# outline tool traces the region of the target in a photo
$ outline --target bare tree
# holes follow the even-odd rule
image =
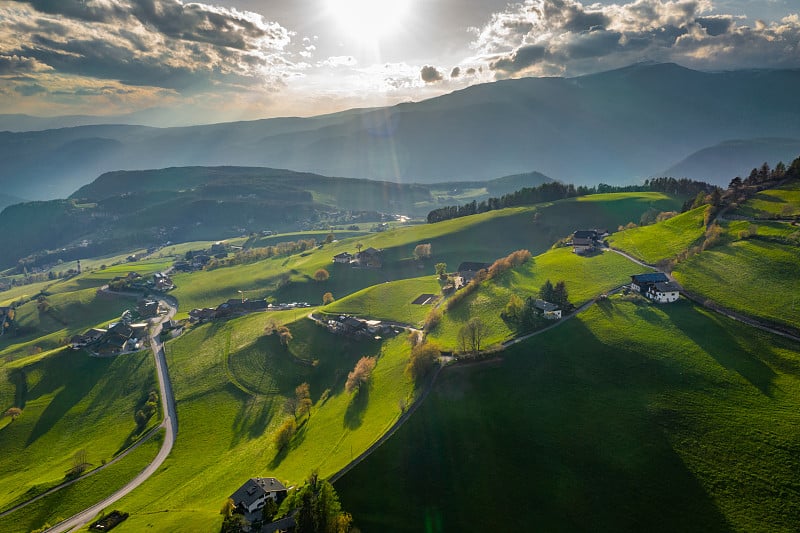
[[[22,409],[21,409],[17,407],[12,407],[5,411],[4,416],[6,417],[10,417],[13,423],[22,413]]]
[[[286,326],[281,326],[277,329],[281,344],[285,347],[289,347],[288,346],[293,337],[288,327]]]
[[[482,347],[484,339],[487,333],[487,329],[484,323],[479,318],[475,317],[467,322],[460,330],[458,336],[458,343],[462,352],[469,352],[476,353],[480,351]]]

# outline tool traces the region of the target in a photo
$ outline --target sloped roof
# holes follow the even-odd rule
[[[663,293],[670,292],[678,292],[682,289],[678,283],[670,281],[671,282],[664,282],[656,283],[655,286],[656,290]]]
[[[573,238],[578,239],[578,238],[587,239],[596,239],[598,236],[598,232],[595,230],[578,230],[573,233]]]
[[[632,281],[638,284],[657,283],[665,283],[669,281],[668,277],[663,273],[658,272],[656,273],[650,273],[635,275],[631,276]]]
[[[248,507],[266,494],[270,492],[287,491],[286,487],[278,480],[270,477],[271,478],[251,478],[246,482],[230,496],[236,506],[243,504]]]
[[[491,263],[474,262],[462,262],[459,266],[457,270],[459,272],[476,272],[480,270],[489,268],[491,265]]]
[[[546,301],[541,299],[536,299],[533,304],[536,308],[546,312],[551,312],[559,310],[559,307],[555,304]]]

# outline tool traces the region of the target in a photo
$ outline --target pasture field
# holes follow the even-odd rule
[[[332,314],[349,314],[372,319],[393,321],[420,326],[431,308],[432,304],[420,305],[411,304],[415,299],[423,294],[435,294],[437,299],[441,297],[441,287],[436,274],[423,277],[387,282],[364,289],[321,308],[322,312]]]
[[[680,201],[660,193],[646,193],[595,195],[526,207],[504,209],[436,223],[404,227],[343,240],[288,257],[276,257],[245,265],[177,275],[173,278],[177,287],[172,294],[180,301],[182,314],[195,307],[214,306],[237,295],[239,290],[247,291],[249,297],[272,295],[280,302],[305,301],[315,304],[320,303],[324,292],[331,292],[337,299],[370,286],[394,280],[419,277],[423,274],[434,274],[434,263],[445,262],[451,272],[463,261],[491,262],[517,249],[529,249],[534,255],[546,251],[558,240],[583,227],[615,227],[639,216],[650,207],[668,211],[680,205]],[[332,257],[342,252],[356,253],[356,243],[361,243],[364,249],[371,247],[383,249],[383,269],[361,269],[332,264]],[[429,242],[432,247],[432,258],[419,262],[412,258],[415,245]],[[324,282],[314,282],[313,275],[320,267],[330,271],[330,278]]]
[[[104,324],[119,317],[125,309],[135,308],[135,300],[112,295],[97,293],[96,289],[89,288],[70,292],[57,293],[47,297],[47,309],[41,308],[37,300],[32,300],[17,308],[15,320],[17,327],[16,335],[12,330],[0,338],[0,357],[15,358],[29,354],[37,347],[43,350],[49,350],[62,345],[62,341],[99,324]]]
[[[800,215],[800,182],[794,182],[777,188],[765,190],[758,193],[746,202],[737,210],[737,214],[754,218],[790,217]]]
[[[153,416],[142,433],[138,432],[134,415],[143,405],[150,391],[158,390],[152,354],[147,350],[114,358],[92,358],[82,351],[60,349],[46,354],[36,355],[4,364],[0,369],[0,403],[4,409],[11,406],[23,407],[23,415],[0,429],[0,507],[4,509],[40,493],[64,480],[66,472],[74,466],[74,455],[81,450],[86,450],[86,461],[95,467],[111,459],[160,420],[160,413]],[[98,500],[102,494],[93,494]]]
[[[458,332],[471,317],[479,317],[487,327],[486,346],[499,343],[513,336],[515,332],[512,325],[503,320],[500,315],[513,293],[523,299],[529,296],[538,296],[539,289],[548,279],[554,284],[561,280],[565,281],[570,301],[576,307],[593,298],[630,280],[630,275],[642,272],[642,268],[619,255],[610,251],[590,256],[580,256],[573,253],[570,247],[559,247],[535,257],[526,263],[491,280],[484,282],[478,290],[464,299],[451,310],[444,313],[440,324],[429,333],[429,338],[447,349],[456,349]]]
[[[47,524],[54,525],[58,522],[71,516],[94,504],[106,495],[111,494],[122,487],[144,469],[156,456],[162,444],[163,430],[123,459],[101,471],[55,493],[45,497],[7,516],[0,518],[0,529],[5,533],[28,533]]]
[[[693,245],[701,242],[705,232],[703,221],[705,207],[700,207],[656,224],[624,230],[609,236],[608,241],[611,246],[618,248],[647,263],[654,264],[661,260],[671,258]]]
[[[288,325],[295,337],[287,349],[281,346],[276,335],[264,336],[263,330],[266,319],[261,313],[233,320],[204,325],[167,344],[167,357],[176,398],[179,428],[173,452],[157,473],[115,507],[132,514],[118,529],[122,532],[154,529],[162,531],[217,532],[221,522],[219,510],[227,497],[247,479],[254,476],[274,476],[288,484],[301,483],[314,468],[323,476],[331,476],[381,436],[401,414],[401,406],[412,402],[415,389],[404,374],[409,348],[403,335],[383,342],[353,341],[331,335],[305,317]],[[275,429],[285,420],[284,403],[301,382],[309,382],[313,405],[310,418],[299,419],[299,429],[287,450],[277,451],[273,440]],[[370,388],[354,396],[342,390],[348,373],[363,355],[379,356]]]
[[[501,359],[446,369],[423,406],[389,441],[335,484],[343,504],[363,531],[653,531],[795,531],[800,510],[797,480],[800,473],[800,445],[796,429],[800,423],[800,346],[729,320],[683,302],[669,306],[637,305],[614,297],[558,327],[504,352]]]
[[[800,323],[800,256],[796,247],[753,239],[734,242],[707,250],[675,266],[673,275],[686,289],[710,299],[724,306],[751,316],[794,327]]]

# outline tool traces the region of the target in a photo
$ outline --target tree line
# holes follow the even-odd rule
[[[652,191],[685,196],[694,196],[700,191],[709,192],[716,187],[707,183],[681,178],[664,177],[646,180],[643,185],[615,186],[602,183],[596,186],[578,186],[556,182],[545,183],[536,187],[525,188],[499,197],[492,197],[480,202],[473,201],[459,206],[448,206],[435,209],[429,212],[427,216],[427,222],[432,223],[510,207],[522,206],[593,194],[619,192],[643,192]]]

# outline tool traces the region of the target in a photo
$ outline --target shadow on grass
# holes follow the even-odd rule
[[[725,368],[738,374],[765,395],[772,397],[776,375],[774,371],[760,359],[742,349],[737,340],[716,317],[702,317],[696,307],[687,305],[667,306],[665,310],[673,324]],[[742,324],[734,327],[747,327]]]
[[[369,400],[369,385],[360,388],[353,395],[344,415],[344,426],[352,430],[356,429],[362,425],[364,416]]]
[[[266,397],[260,396],[258,397],[252,397],[242,398],[242,404],[232,423],[233,437],[230,448],[237,446],[244,439],[253,439],[263,436],[273,417],[273,413],[275,406],[276,396],[270,396]],[[227,386],[232,395],[241,395],[241,391],[231,384]]]
[[[411,420],[373,454],[336,483],[341,501],[363,528],[390,532],[426,530],[433,508],[443,531],[526,531],[533,524],[541,531],[731,531],[731,525],[681,456],[682,450],[673,445],[675,434],[682,437],[693,412],[671,412],[654,406],[651,399],[667,388],[685,386],[681,371],[647,355],[604,343],[577,319],[534,340],[513,347],[505,366],[490,368],[479,366],[460,368],[457,381],[481,384],[454,401],[450,394],[441,395],[442,381]],[[502,480],[503,490],[486,483],[487,479]],[[527,357],[534,345],[540,346],[538,357]],[[375,506],[376,497],[381,501],[379,513]]]
[[[105,359],[76,358],[66,351],[41,361],[43,377],[30,393],[30,397],[38,397],[54,391],[59,391],[49,403],[38,419],[27,440],[26,446],[31,444],[48,432],[76,405],[88,395],[106,373],[112,361]]]

